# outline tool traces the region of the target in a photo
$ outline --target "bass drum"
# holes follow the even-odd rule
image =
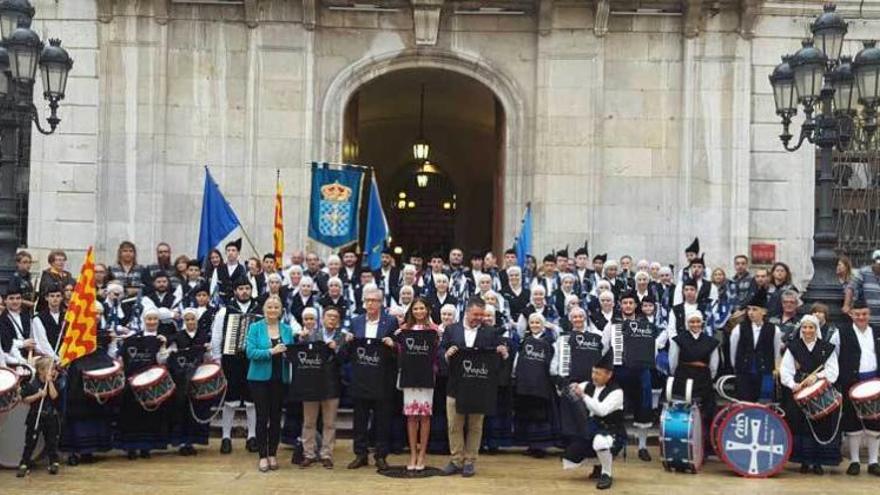
[[[26,419],[31,406],[20,405],[5,414],[0,414],[0,467],[9,468],[17,468],[21,459],[21,456],[24,449],[26,432]],[[36,448],[34,452],[33,459],[38,459],[42,454],[44,447],[44,443],[42,436],[38,439]]]

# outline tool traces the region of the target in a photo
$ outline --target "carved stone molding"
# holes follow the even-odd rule
[[[540,36],[548,36],[552,30],[552,21],[554,4],[554,0],[539,0],[538,21],[538,30]]]
[[[444,0],[411,0],[412,4],[413,12],[414,32],[416,45],[425,46],[433,46],[437,43],[441,13],[444,2]]]
[[[303,0],[303,24],[305,29],[310,31],[314,29],[316,25],[317,21],[317,17],[316,0]]]
[[[686,38],[693,38],[699,36],[704,26],[704,9],[703,0],[687,0],[684,4],[685,12],[685,17],[683,27],[683,33]]]
[[[97,20],[102,23],[108,23],[112,21],[113,17],[113,0],[96,0],[96,8]]]
[[[760,7],[764,0],[741,0],[740,7],[740,19],[739,34],[745,39],[752,39],[754,36],[754,27],[756,23]]]
[[[170,0],[156,0],[155,5],[154,18],[157,23],[161,25],[166,25],[169,21],[169,4]]]
[[[600,37],[604,36],[608,30],[608,23],[610,12],[610,0],[595,0],[595,9],[594,32],[595,36]]]
[[[258,25],[258,0],[244,0],[245,20],[246,25],[250,28],[256,28]]]

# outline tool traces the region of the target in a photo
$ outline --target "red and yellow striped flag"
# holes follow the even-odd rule
[[[276,189],[273,236],[274,242],[274,255],[277,267],[280,269],[283,263],[284,239],[284,234],[282,198],[282,189],[280,179],[280,171],[278,169],[276,179]]]
[[[70,301],[65,317],[66,330],[60,352],[61,366],[66,366],[75,360],[95,351],[97,344],[97,336],[98,318],[95,306],[97,297],[96,284],[94,277],[95,262],[93,248],[89,247]]]

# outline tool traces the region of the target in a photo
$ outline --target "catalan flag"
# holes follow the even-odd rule
[[[65,329],[63,342],[60,352],[61,366],[66,366],[75,360],[89,354],[97,348],[97,338],[98,318],[96,308],[97,295],[94,274],[95,262],[93,248],[89,247],[70,301],[65,317]]]
[[[274,254],[276,265],[280,268],[283,263],[284,239],[283,211],[282,198],[282,189],[280,179],[280,170],[278,169],[276,177],[276,189],[273,236],[274,242]]]

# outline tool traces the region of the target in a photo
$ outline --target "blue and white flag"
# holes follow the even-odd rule
[[[330,168],[327,163],[319,164],[313,161],[308,235],[312,239],[331,248],[337,248],[357,242],[359,237],[360,203],[360,195],[364,173],[362,168],[344,165],[339,169]]]
[[[371,270],[377,270],[381,265],[381,255],[386,241],[390,234],[388,223],[383,210],[379,194],[379,190],[374,175],[372,175],[368,202],[367,225],[367,229],[364,247],[364,256],[368,263]]]
[[[532,221],[531,206],[528,202],[522,221],[520,231],[515,240],[515,247],[517,259],[517,263],[521,268],[525,268],[526,259],[527,255],[532,254]]]
[[[219,247],[241,225],[238,217],[221,192],[206,166],[205,171],[205,177],[198,250],[197,257],[201,260],[205,258],[211,250]]]

